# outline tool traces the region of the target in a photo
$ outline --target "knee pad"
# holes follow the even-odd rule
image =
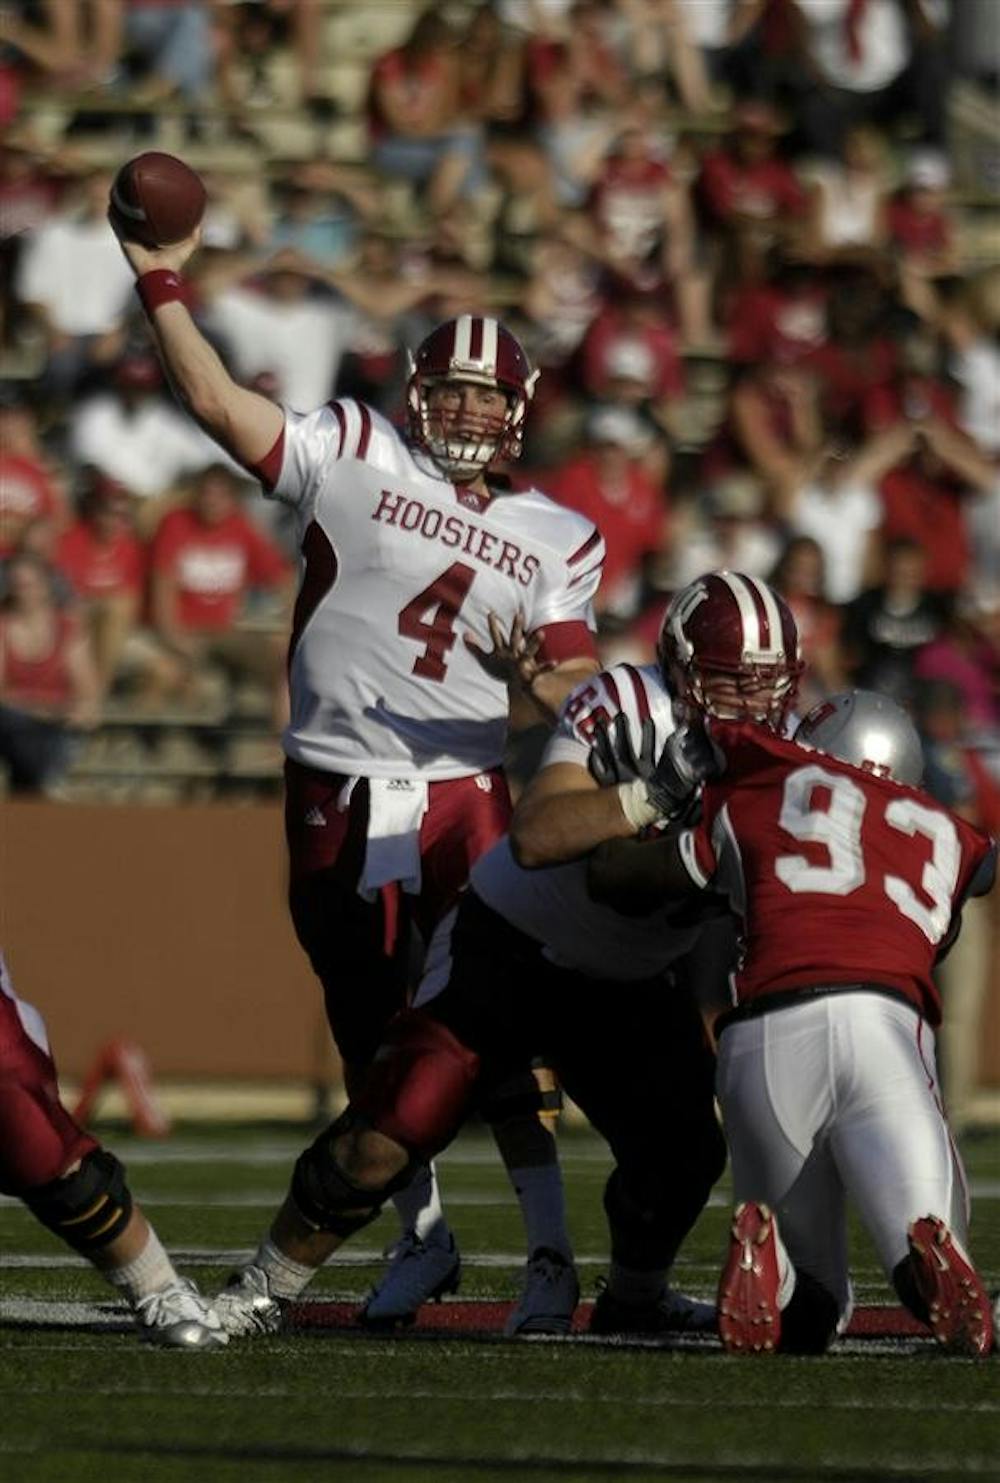
[[[550,1132],[554,1132],[557,1119],[563,1105],[562,1089],[553,1070],[538,1062],[488,1082],[479,1100],[479,1111],[490,1124],[499,1125],[513,1119],[536,1115]]]
[[[301,1215],[317,1229],[345,1239],[375,1221],[387,1197],[410,1182],[414,1171],[412,1162],[378,1190],[364,1189],[350,1180],[340,1167],[333,1151],[336,1138],[356,1123],[349,1110],[339,1118],[315,1140],[295,1163],[291,1187],[292,1198]]]
[[[425,1009],[405,1011],[394,1019],[352,1105],[352,1112],[361,1116],[377,1131],[401,1145],[419,1160],[427,1161],[449,1144],[465,1119],[476,1086],[481,1059],[446,1026]]]
[[[40,1222],[82,1255],[89,1257],[111,1242],[124,1231],[131,1215],[133,1203],[122,1164],[107,1150],[99,1149],[85,1155],[76,1171],[23,1194],[21,1198]]]
[[[792,1298],[781,1314],[781,1337],[778,1347],[781,1352],[802,1355],[817,1355],[825,1353],[836,1333],[840,1315],[836,1298],[812,1274],[796,1268],[796,1285]]]

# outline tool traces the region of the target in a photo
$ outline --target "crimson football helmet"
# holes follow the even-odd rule
[[[675,595],[662,622],[657,651],[662,673],[677,697],[691,709],[721,718],[756,720],[781,733],[802,669],[796,623],[786,603],[770,586],[754,577],[722,570],[701,576]]]
[[[426,451],[446,476],[459,479],[472,477],[499,459],[518,459],[522,448],[524,422],[537,377],[517,339],[494,318],[465,315],[441,324],[424,339],[413,358],[407,389],[408,433],[412,444]],[[448,382],[467,382],[503,391],[507,404],[505,413],[495,424],[474,430],[456,425],[450,428],[440,414],[429,415],[428,394],[433,387]]]

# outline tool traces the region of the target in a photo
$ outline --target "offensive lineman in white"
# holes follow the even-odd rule
[[[473,860],[505,831],[511,805],[499,765],[509,714],[507,680],[521,677],[539,712],[552,718],[572,686],[597,669],[591,604],[603,563],[603,542],[594,525],[533,490],[513,496],[486,480],[490,464],[520,454],[524,419],[536,378],[514,336],[489,317],[466,316],[439,327],[419,347],[408,389],[408,439],[365,405],[339,400],[302,416],[236,384],[188,314],[180,270],[198,245],[198,232],[181,244],[155,250],[121,241],[173,385],[192,416],[274,496],[297,508],[305,564],[290,644],[291,722],[286,731],[286,825],[291,867],[290,904],[296,931],[323,985],[328,1016],[351,1086],[357,1085],[391,1017],[405,1003],[410,926],[427,942],[465,884]],[[429,1171],[399,1194],[404,1233],[390,1270],[364,1310],[369,1322],[407,1321],[422,1301],[458,1284],[459,1259]],[[262,1302],[296,1295],[336,1242],[334,1232],[298,1227],[291,1245],[308,1260],[295,1262],[268,1240],[248,1278]],[[516,1190],[520,1168],[546,1167],[548,1205],[554,1208],[549,1136],[532,1113],[507,1120],[504,1156]]]

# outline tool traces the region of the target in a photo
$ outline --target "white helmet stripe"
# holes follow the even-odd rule
[[[465,364],[469,363],[471,351],[472,317],[468,315],[463,315],[456,320],[454,337],[453,360]]]
[[[769,585],[752,578],[747,578],[747,583],[752,586],[764,608],[766,614],[770,637],[770,641],[764,652],[776,656],[784,651],[784,635],[780,611],[773,591]]]
[[[498,359],[498,326],[497,321],[491,318],[485,318],[481,321],[483,334],[481,357],[484,367],[495,373]]]
[[[738,574],[722,571],[716,574],[728,585],[739,607],[744,638],[743,649],[745,654],[774,657],[784,648],[780,613],[771,590],[764,584]],[[766,643],[762,633],[758,603],[763,610],[768,630]]]

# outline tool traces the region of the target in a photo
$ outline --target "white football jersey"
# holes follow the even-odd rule
[[[693,946],[701,926],[690,921],[687,906],[664,908],[644,917],[626,917],[589,897],[586,884],[586,860],[575,860],[564,865],[528,870],[515,863],[507,836],[474,863],[470,883],[483,901],[526,934],[545,944],[547,958],[558,965],[595,977],[631,982],[654,977]],[[670,695],[655,664],[639,668],[621,663],[578,686],[567,699],[557,729],[549,743],[541,766],[557,762],[574,762],[587,768],[596,724],[612,722],[620,712],[627,716],[634,747],[639,750],[642,721],[652,719],[655,730],[654,755],[658,755],[675,726]]]
[[[449,779],[482,771],[500,763],[506,732],[508,704],[506,686],[487,675],[463,641],[467,634],[489,652],[488,613],[496,612],[506,632],[520,610],[527,631],[572,623],[594,630],[592,599],[600,579],[605,544],[592,523],[535,490],[484,498],[455,486],[403,440],[387,420],[363,404],[341,399],[305,416],[287,410],[282,465],[272,495],[297,507],[306,566],[296,606],[290,653],[291,722],[283,738],[287,755],[306,765],[349,775]],[[588,652],[591,639],[581,630],[574,653]]]

